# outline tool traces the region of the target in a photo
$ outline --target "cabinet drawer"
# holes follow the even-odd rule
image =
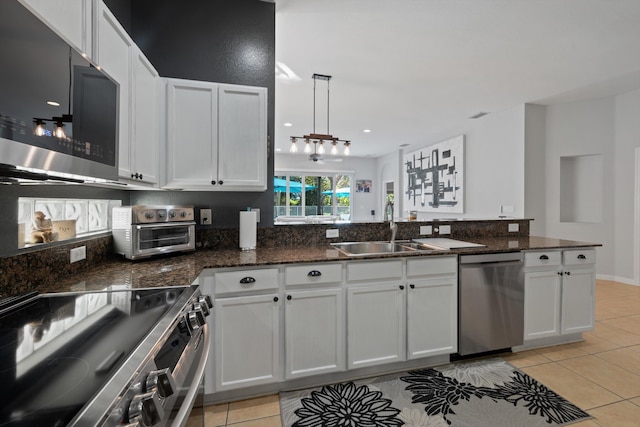
[[[595,249],[589,248],[588,249],[568,250],[563,251],[563,265],[574,265],[595,264],[596,260],[596,253]]]
[[[395,260],[391,261],[356,262],[351,262],[347,264],[347,281],[352,281],[375,280],[401,278],[402,276],[402,260]]]
[[[453,274],[457,273],[457,257],[453,256],[446,257],[430,257],[426,259],[411,259],[407,260],[407,277],[423,276],[428,275]]]
[[[559,266],[562,262],[562,255],[561,251],[536,251],[532,252],[525,252],[525,267],[557,266]]]
[[[297,266],[289,266],[285,267],[285,285],[293,285],[316,284],[341,282],[342,278],[342,265],[337,263],[331,264],[313,264]]]
[[[245,270],[225,272],[216,273],[215,278],[215,294],[233,292],[243,292],[263,290],[278,289],[279,285],[278,280],[278,269],[258,269],[256,270]]]

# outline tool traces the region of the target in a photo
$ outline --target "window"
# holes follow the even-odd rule
[[[349,220],[351,215],[350,207],[352,176],[347,174],[320,175],[290,174],[282,174],[274,176],[274,218],[276,223],[287,223],[332,222],[342,220]]]
[[[43,198],[18,198],[18,247],[24,247],[34,244],[38,244],[70,239],[81,236],[109,230],[111,207],[121,205],[121,200],[69,199]]]

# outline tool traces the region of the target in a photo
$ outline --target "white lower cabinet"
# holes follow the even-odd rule
[[[302,290],[286,291],[285,310],[285,374],[287,379],[340,371],[344,370],[344,317],[343,292],[341,288],[332,288],[328,289]]]
[[[594,330],[595,272],[593,268],[573,268],[565,270],[562,282],[561,334],[567,334]]]
[[[351,369],[400,361],[404,360],[405,328],[404,324],[405,314],[405,298],[404,285],[399,281],[391,283],[375,283],[363,285],[349,286],[347,290],[347,327],[348,359],[347,368]]]
[[[410,280],[407,290],[407,355],[408,359],[455,353],[457,349],[457,280],[455,275],[440,279],[426,279]]]
[[[209,321],[212,331],[210,355],[205,372],[205,390],[206,394],[277,382],[281,380],[280,358],[281,326],[281,305],[279,285],[279,270],[275,268],[260,269],[217,270],[211,269],[204,270],[198,279],[204,293],[214,296],[213,321]]]
[[[222,391],[280,381],[279,369],[280,345],[279,296],[275,294],[245,296],[226,298],[216,298],[214,302],[214,350],[213,355],[215,367],[215,391]]]
[[[559,270],[545,271],[525,272],[525,306],[524,339],[528,340],[560,335],[561,293],[562,277],[558,274]]]
[[[556,337],[588,331],[594,329],[595,297],[595,250],[591,248],[580,249],[526,252],[525,257],[525,333],[524,342],[542,338]]]
[[[230,391],[257,386],[273,387],[269,384],[325,374],[334,374],[350,370],[454,353],[457,349],[457,256],[423,258],[296,264],[243,269],[210,269],[203,271],[199,279],[204,293],[214,295],[211,354],[206,370],[205,383],[206,394]]]
[[[407,259],[407,358],[412,359],[453,353],[457,352],[458,295],[457,272],[458,267],[456,255],[447,257],[432,257],[424,259]]]

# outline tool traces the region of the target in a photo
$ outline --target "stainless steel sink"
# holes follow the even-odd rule
[[[356,256],[377,255],[399,253],[425,253],[435,251],[446,251],[446,249],[435,246],[412,242],[395,242],[395,243],[375,241],[369,242],[352,242],[334,243],[331,245],[343,253],[348,256]]]

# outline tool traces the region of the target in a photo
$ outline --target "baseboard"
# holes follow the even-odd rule
[[[548,337],[525,341],[522,346],[513,347],[512,350],[513,352],[517,352],[539,348],[547,347],[556,345],[565,344],[583,341],[582,333],[575,333],[566,335],[552,337]]]
[[[595,279],[599,280],[612,281],[624,284],[635,286],[640,286],[640,283],[635,282],[634,279],[630,278],[622,277],[618,276],[606,275],[597,274]]]

